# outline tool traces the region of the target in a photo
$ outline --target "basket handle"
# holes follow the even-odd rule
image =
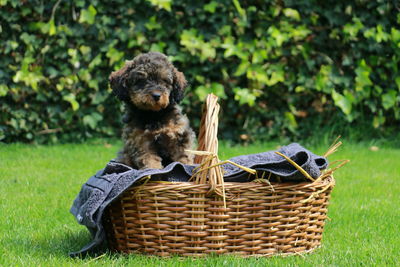
[[[218,130],[218,116],[220,107],[218,103],[218,97],[212,94],[208,94],[203,109],[203,110],[198,139],[198,147],[197,151],[194,151],[195,157],[194,162],[200,165],[193,171],[191,179],[195,184],[211,184],[210,192],[214,192],[224,197],[225,195],[223,176],[222,169],[219,164],[218,153],[218,140],[217,136]]]
[[[226,161],[220,162],[218,156],[218,140],[217,136],[218,130],[218,115],[220,108],[218,101],[218,97],[212,94],[209,94],[203,107],[203,113],[200,126],[198,146],[197,151],[189,151],[196,155],[194,162],[200,165],[193,170],[193,174],[190,180],[197,184],[210,184],[210,193],[215,193],[223,197],[225,203],[225,191],[222,165],[227,163],[232,164],[254,175],[257,174],[255,170],[242,166],[230,161]]]
[[[203,105],[202,116],[200,126],[198,141],[198,146],[197,151],[206,151],[218,155],[218,140],[217,136],[218,130],[218,116],[220,108],[218,101],[218,97],[213,94],[208,94],[206,100],[205,104]],[[194,163],[200,164],[204,161],[207,156],[201,153],[195,155]]]

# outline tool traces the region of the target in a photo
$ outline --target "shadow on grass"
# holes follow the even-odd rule
[[[91,240],[90,234],[87,230],[83,229],[77,232],[67,231],[59,231],[58,233],[54,233],[48,236],[33,237],[19,238],[21,239],[15,238],[8,244],[12,244],[12,250],[19,254],[23,251],[26,256],[30,256],[34,258],[44,258],[48,259],[49,257],[54,258],[63,259],[61,258],[70,259],[69,253],[75,251],[79,250]]]

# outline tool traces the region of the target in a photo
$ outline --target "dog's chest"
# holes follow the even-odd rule
[[[123,136],[125,142],[128,142],[134,144],[134,147],[154,146],[159,150],[161,148],[171,148],[182,145],[182,143],[186,142],[189,137],[188,126],[188,119],[184,116],[179,116],[181,117],[171,119],[164,121],[158,121],[158,123],[152,123],[148,125],[142,125],[134,123],[126,125]]]
[[[144,134],[146,134],[151,138],[153,138],[154,142],[159,145],[163,146],[167,146],[168,144],[177,140],[184,134],[185,130],[185,126],[184,124],[171,121],[167,124],[157,129],[149,130],[145,130]]]

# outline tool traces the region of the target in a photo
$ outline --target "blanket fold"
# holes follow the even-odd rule
[[[83,256],[92,253],[98,252],[106,248],[106,241],[104,229],[102,223],[102,217],[105,210],[108,205],[126,190],[143,178],[149,176],[156,181],[187,182],[192,174],[193,170],[196,166],[183,164],[178,162],[174,162],[170,164],[163,169],[153,169],[137,170],[123,164],[111,160],[103,169],[99,171],[93,176],[83,185],[70,210],[80,224],[86,226],[92,235],[92,239],[90,243],[77,252],[70,253],[70,257]],[[271,173],[280,177],[282,182],[300,182],[306,180],[304,176],[285,159],[275,153],[275,150],[266,152],[248,155],[244,155],[232,158],[229,160],[240,165],[250,168]],[[320,171],[327,168],[328,163],[326,158],[314,154],[295,142],[287,146],[281,147],[278,151],[292,159],[314,178],[316,178],[320,175]],[[223,165],[225,182],[249,182],[249,176],[245,171],[231,164]]]

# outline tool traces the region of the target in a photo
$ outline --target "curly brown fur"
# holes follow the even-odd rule
[[[119,152],[118,161],[138,169],[151,168],[161,168],[173,161],[177,161],[187,164],[193,164],[193,156],[184,150],[192,148],[195,137],[193,131],[190,127],[187,117],[183,115],[178,104],[182,99],[184,90],[187,85],[184,75],[180,72],[170,63],[165,55],[155,52],[151,52],[137,56],[126,63],[124,67],[110,75],[110,83],[114,94],[121,100],[125,102],[126,110],[123,120],[125,124],[122,135],[124,143],[123,149]]]

